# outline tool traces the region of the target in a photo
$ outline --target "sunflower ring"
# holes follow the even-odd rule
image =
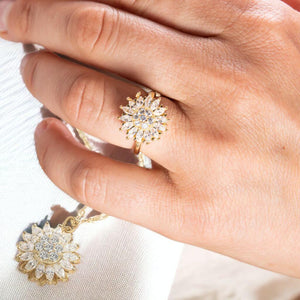
[[[127,97],[128,102],[126,106],[119,106],[123,112],[122,116],[119,118],[122,123],[120,130],[125,131],[127,135],[127,139],[132,139],[135,141],[134,150],[135,154],[138,154],[143,143],[149,144],[152,141],[160,139],[160,135],[167,130],[167,125],[168,121],[166,112],[168,108],[161,105],[161,96],[159,93],[151,91],[145,96],[142,95],[142,92],[138,92],[134,98]]]

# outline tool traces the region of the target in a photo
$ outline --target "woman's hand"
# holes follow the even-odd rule
[[[5,32],[1,36],[9,40],[43,45],[48,51],[27,55],[22,64],[22,75],[30,92],[54,113],[74,126],[115,145],[131,149],[133,145],[119,129],[120,104],[126,104],[126,97],[135,95],[139,88],[134,84],[118,80],[95,70],[104,69],[160,92],[165,96],[161,102],[168,107],[169,131],[158,141],[142,146],[142,151],[156,162],[154,170],[147,170],[90,152],[77,144],[61,122],[55,119],[45,120],[39,125],[35,135],[37,152],[42,168],[54,183],[77,200],[102,212],[142,225],[173,239],[203,247],[270,270],[300,277],[300,14],[290,6],[280,0],[175,1],[131,0],[75,1],[18,0],[6,11]],[[51,53],[60,53],[81,63],[71,62]],[[289,0],[289,4],[296,8],[299,2]]]

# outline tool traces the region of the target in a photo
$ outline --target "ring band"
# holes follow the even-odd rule
[[[127,139],[133,139],[135,142],[134,149],[134,153],[137,154],[140,152],[141,145],[144,143],[148,144],[152,141],[160,139],[160,135],[167,130],[167,125],[168,121],[166,112],[168,108],[161,105],[161,96],[159,93],[151,91],[145,96],[142,95],[142,92],[138,92],[134,98],[127,97],[128,102],[126,106],[120,106],[123,113],[119,118],[122,123],[120,130],[126,131]]]

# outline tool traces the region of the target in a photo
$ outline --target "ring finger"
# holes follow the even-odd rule
[[[136,86],[101,73],[96,71],[66,60],[48,52],[42,51],[43,52],[34,53],[27,55],[22,64],[22,73],[24,81],[31,93],[45,105],[52,112],[68,122],[72,125],[81,129],[112,144],[127,148],[132,148],[133,144],[133,140],[127,140],[125,132],[119,130],[121,122],[118,118],[121,114],[120,105],[127,105],[126,100],[127,96],[133,97],[140,89]],[[174,153],[175,143],[172,141],[176,130],[176,136],[180,135],[180,129],[176,127],[174,121],[183,118],[183,114],[178,106],[172,101],[166,98],[162,98],[162,104],[168,107],[168,118],[170,118],[168,125],[168,132],[163,134],[162,138],[154,142],[155,145],[143,145],[142,150],[146,155],[167,168],[171,166],[171,159],[169,153]]]

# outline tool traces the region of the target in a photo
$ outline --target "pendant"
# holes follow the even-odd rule
[[[36,282],[40,285],[51,284],[56,284],[60,281],[65,282],[69,280],[69,275],[76,271],[76,264],[80,264],[80,256],[77,252],[79,245],[73,242],[73,232],[83,223],[91,223],[106,219],[108,216],[102,213],[98,215],[87,218],[85,218],[86,210],[87,206],[83,206],[78,212],[77,216],[70,216],[65,219],[63,223],[58,225],[54,228],[51,227],[49,222],[46,222],[42,229],[37,224],[33,224],[31,228],[31,233],[24,231],[22,235],[22,240],[17,243],[18,251],[15,258],[18,263],[18,269],[23,273],[28,275],[28,279]]]
[[[73,236],[72,232],[66,232],[63,225],[59,224],[56,228],[52,228],[47,221],[43,228],[38,227],[35,223],[32,227],[32,233],[24,232],[22,236],[23,240],[17,243],[18,252],[15,259],[19,262],[18,269],[23,273],[27,274],[29,280],[34,281],[41,285],[50,284],[55,284],[60,281],[67,282],[70,274],[75,272],[76,268],[75,265],[80,263],[80,255],[76,252],[79,247],[79,245],[73,242]]]

